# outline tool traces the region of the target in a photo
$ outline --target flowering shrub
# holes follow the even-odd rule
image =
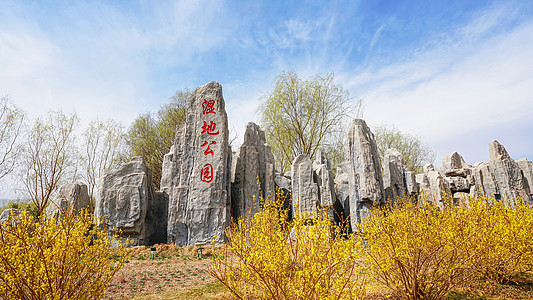
[[[491,198],[480,197],[471,199],[465,204],[453,205],[451,199],[447,199],[444,209],[440,209],[436,206],[428,202],[418,205],[410,199],[400,199],[386,209],[376,209],[365,221],[361,229],[367,239],[366,250],[367,265],[374,279],[388,287],[396,297],[403,299],[442,299],[447,292],[455,286],[481,276],[507,280],[521,272],[531,269],[533,258],[533,212],[530,206],[518,201],[501,202]]]
[[[122,244],[112,248],[106,232],[99,230],[90,213],[84,211],[77,215],[71,209],[58,219],[43,217],[37,220],[25,212],[19,217],[13,217],[5,224],[0,224],[0,295],[5,299],[97,299],[102,297],[109,282],[115,273],[123,265],[126,252]]]
[[[332,226],[330,220],[322,215],[298,214],[289,222],[287,216],[287,211],[282,208],[281,203],[267,199],[260,210],[252,218],[241,218],[226,231],[228,242],[217,253],[210,268],[210,273],[229,289],[234,296],[239,299],[357,299],[364,297],[366,284],[362,275],[363,267],[360,244],[354,237],[333,239],[333,235],[341,236],[340,228]]]

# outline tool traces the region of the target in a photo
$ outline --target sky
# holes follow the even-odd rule
[[[7,96],[32,117],[60,108],[65,112],[76,112],[85,124],[96,119],[114,118],[128,127],[138,114],[157,111],[178,90],[197,87],[214,80],[222,83],[229,123],[242,143],[245,123],[259,120],[257,109],[261,97],[273,88],[275,77],[283,71],[293,70],[302,78],[333,72],[336,83],[344,87],[354,99],[362,99],[364,103],[364,118],[370,126],[393,125],[403,132],[418,136],[436,151],[435,165],[440,167],[442,155],[457,151],[471,164],[489,159],[488,143],[495,139],[501,142],[513,158],[533,158],[533,1],[399,1],[138,1],[18,1],[0,0],[0,96]]]

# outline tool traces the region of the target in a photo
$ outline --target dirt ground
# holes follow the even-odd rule
[[[209,275],[208,268],[212,256],[210,247],[203,248],[203,257],[198,257],[194,247],[177,247],[173,245],[157,245],[157,254],[152,258],[149,247],[142,246],[130,248],[130,260],[118,271],[108,287],[104,299],[134,299],[138,300],[157,299],[231,299],[231,296],[222,285]],[[466,286],[457,287],[447,294],[446,299],[533,299],[533,272],[528,272],[510,282],[503,284],[480,279]],[[373,287],[369,289],[365,300],[391,299],[391,295],[387,292],[386,288],[375,283],[370,283]]]
[[[139,246],[130,249],[130,260],[115,275],[106,292],[105,299],[135,299],[133,298],[145,299],[144,296],[162,294],[172,294],[176,295],[181,292],[188,293],[194,292],[194,288],[205,289],[222,288],[214,283],[215,279],[208,274],[209,257],[212,255],[207,247],[202,250],[203,256],[199,257],[196,253],[196,248],[190,247],[177,247],[173,245],[156,245],[157,249],[157,254],[152,258],[149,247]],[[153,296],[149,299],[155,299],[159,297]]]

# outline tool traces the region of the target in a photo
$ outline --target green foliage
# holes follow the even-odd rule
[[[169,151],[174,141],[176,129],[177,126],[185,123],[187,97],[193,93],[188,88],[175,93],[170,99],[170,102],[162,106],[156,114],[146,113],[138,116],[134,121],[128,131],[127,138],[127,142],[131,150],[131,156],[141,156],[145,159],[147,166],[152,170],[152,182],[157,190],[160,184],[162,163],[164,155]]]
[[[424,164],[433,162],[435,158],[435,152],[428,146],[424,144],[420,137],[418,137],[403,133],[397,128],[393,126],[386,126],[382,125],[373,127],[372,130],[375,136],[378,151],[381,161],[383,161],[385,151],[390,148],[394,148],[402,153],[404,165],[412,171],[419,173],[423,171]]]
[[[334,166],[344,160],[343,140],[345,136],[345,126],[348,120],[357,116],[361,109],[361,101],[350,98],[348,91],[343,89],[340,85],[335,84],[333,73],[323,76],[317,75],[305,80],[300,79],[293,71],[281,73],[276,79],[274,89],[263,97],[259,112],[261,116],[261,126],[265,132],[266,138],[276,158],[279,170],[288,171],[296,155],[305,154],[313,158],[319,146],[325,148]]]

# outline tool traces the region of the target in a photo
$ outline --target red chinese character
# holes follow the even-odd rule
[[[213,150],[210,149],[211,144],[212,145],[216,145],[216,143],[217,142],[213,141],[212,142],[208,144],[208,142],[206,141],[200,146],[203,147],[207,145],[207,149],[204,151],[204,155],[207,156],[209,154],[211,154],[213,157],[214,153]]]
[[[219,131],[215,132],[214,131],[216,128],[216,123],[215,123],[212,121],[211,120],[209,126],[206,121],[204,121],[204,125],[202,127],[202,133],[200,134],[204,134],[206,133],[210,135],[218,135],[219,133]]]
[[[213,179],[213,168],[211,164],[205,164],[201,171],[200,178],[202,182],[210,183]]]
[[[204,99],[204,103],[202,104],[203,110],[203,115],[205,115],[211,113],[216,114],[215,110],[214,109],[215,100],[210,100]]]

